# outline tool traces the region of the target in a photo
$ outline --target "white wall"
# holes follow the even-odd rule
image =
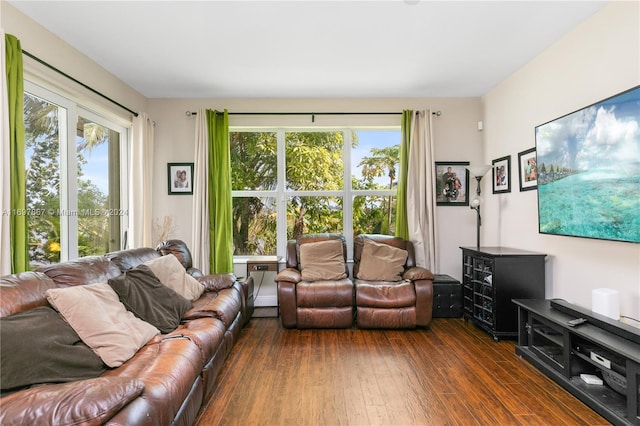
[[[19,11],[7,2],[0,0],[0,10],[1,24],[6,33],[14,35],[20,40],[22,49],[66,73],[76,79],[134,111],[145,111],[147,99],[90,59]],[[42,65],[24,55],[23,60],[25,77],[34,83],[43,85],[75,101],[82,100],[83,105],[98,111],[124,125],[131,122],[131,114]]]
[[[322,112],[350,111],[357,112],[400,112],[404,109],[428,109],[441,111],[441,116],[433,118],[433,128],[435,148],[435,161],[460,161],[479,162],[482,157],[482,133],[477,130],[477,122],[483,117],[480,98],[442,99],[415,99],[183,99],[149,99],[149,113],[156,122],[155,135],[155,154],[154,216],[160,223],[165,216],[171,216],[175,225],[174,236],[191,243],[191,228],[192,196],[168,195],[167,187],[166,164],[170,162],[192,162],[194,157],[195,118],[185,116],[185,111],[196,111],[201,108],[227,109],[231,112],[307,112],[311,111]],[[440,218],[438,251],[439,263],[434,271],[461,279],[461,254],[459,246],[475,244],[475,214],[467,207],[448,207],[438,207],[437,213]],[[266,116],[252,117],[231,115],[230,126],[299,126],[320,127],[352,124],[365,125],[399,125],[401,116],[316,116],[314,124],[308,116]],[[471,184],[470,190],[475,189],[475,184]]]
[[[602,287],[613,288],[620,292],[622,315],[640,319],[640,244],[635,244],[539,234],[537,227],[537,191],[519,192],[517,153],[535,146],[534,127],[640,84],[640,2],[612,2],[596,14],[483,97],[484,111],[485,162],[511,154],[511,193],[486,196],[487,203],[483,217],[483,239],[487,244],[508,246],[542,252],[548,255],[546,272],[547,298],[560,298],[591,308],[591,289]]]

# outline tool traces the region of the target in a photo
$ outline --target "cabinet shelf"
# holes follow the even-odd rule
[[[551,328],[546,327],[536,328],[533,332],[555,344],[559,346],[563,346],[563,338],[562,334],[557,332]]]

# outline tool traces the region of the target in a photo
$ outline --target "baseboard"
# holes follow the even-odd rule
[[[275,307],[254,307],[254,312],[253,310],[252,318],[258,318],[277,317],[279,316],[278,311],[278,307],[273,306]]]

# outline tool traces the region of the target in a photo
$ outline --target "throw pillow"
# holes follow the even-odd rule
[[[73,328],[82,340],[110,367],[118,367],[133,356],[138,350],[159,332],[154,326],[138,318],[132,313],[126,310],[125,306],[119,301],[118,296],[106,282],[94,284],[47,290],[46,294],[50,304],[56,309]]]
[[[407,251],[382,243],[378,243],[370,239],[365,239],[358,271],[357,278],[362,280],[375,281],[400,281],[408,255]]]
[[[199,283],[196,279],[186,273],[186,271],[178,259],[173,254],[169,254],[146,262],[143,265],[147,265],[160,281],[164,285],[172,289],[185,298],[192,301],[196,300],[201,296],[204,291],[204,286]]]
[[[0,424],[5,425],[19,424],[30,425],[100,425],[105,423],[130,402],[140,395],[144,388],[144,383],[137,379],[125,377],[99,377],[78,382],[41,386],[35,387],[3,397],[0,413]]]
[[[300,254],[301,276],[303,281],[334,280],[338,280],[346,277],[344,257],[343,254],[343,244],[341,240],[335,239],[318,242],[301,244],[300,247]]]
[[[52,307],[42,306],[0,318],[0,383],[2,391],[37,384],[66,382],[96,377],[102,373],[106,368],[101,359],[84,343],[70,325]]]
[[[139,318],[153,325],[163,333],[168,333],[176,329],[185,313],[191,308],[192,303],[167,286],[163,285],[146,265],[140,265],[124,273],[120,276],[108,280],[109,286],[114,290],[125,307]]]

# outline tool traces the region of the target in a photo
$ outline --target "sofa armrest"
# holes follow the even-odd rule
[[[22,424],[29,424],[74,425],[78,424],[89,425],[100,425],[107,421],[131,401],[140,395],[144,388],[143,382],[137,379],[121,377],[102,377],[60,384],[44,385],[34,387],[11,394],[0,399],[0,424],[12,424],[19,419]]]
[[[186,269],[187,273],[192,276],[198,278],[196,277],[200,277],[204,275],[200,269],[193,267],[191,267]]]
[[[428,326],[432,319],[433,305],[433,281],[430,279],[419,279],[413,282],[416,294],[416,326]]]
[[[425,268],[421,267],[411,267],[406,270],[401,278],[412,281],[421,280],[433,280],[434,276],[431,271]]]
[[[281,281],[277,283],[278,302],[281,320],[282,324],[284,328],[296,328],[297,324],[296,290],[296,284],[289,281]]]
[[[296,269],[292,268],[286,268],[278,273],[275,279],[276,282],[285,281],[293,283],[298,283],[302,280],[301,276],[301,272]]]
[[[224,289],[232,287],[236,281],[236,277],[230,273],[228,274],[212,274],[208,275],[196,276],[195,279],[199,282],[205,287],[205,291],[215,291],[217,292]]]

